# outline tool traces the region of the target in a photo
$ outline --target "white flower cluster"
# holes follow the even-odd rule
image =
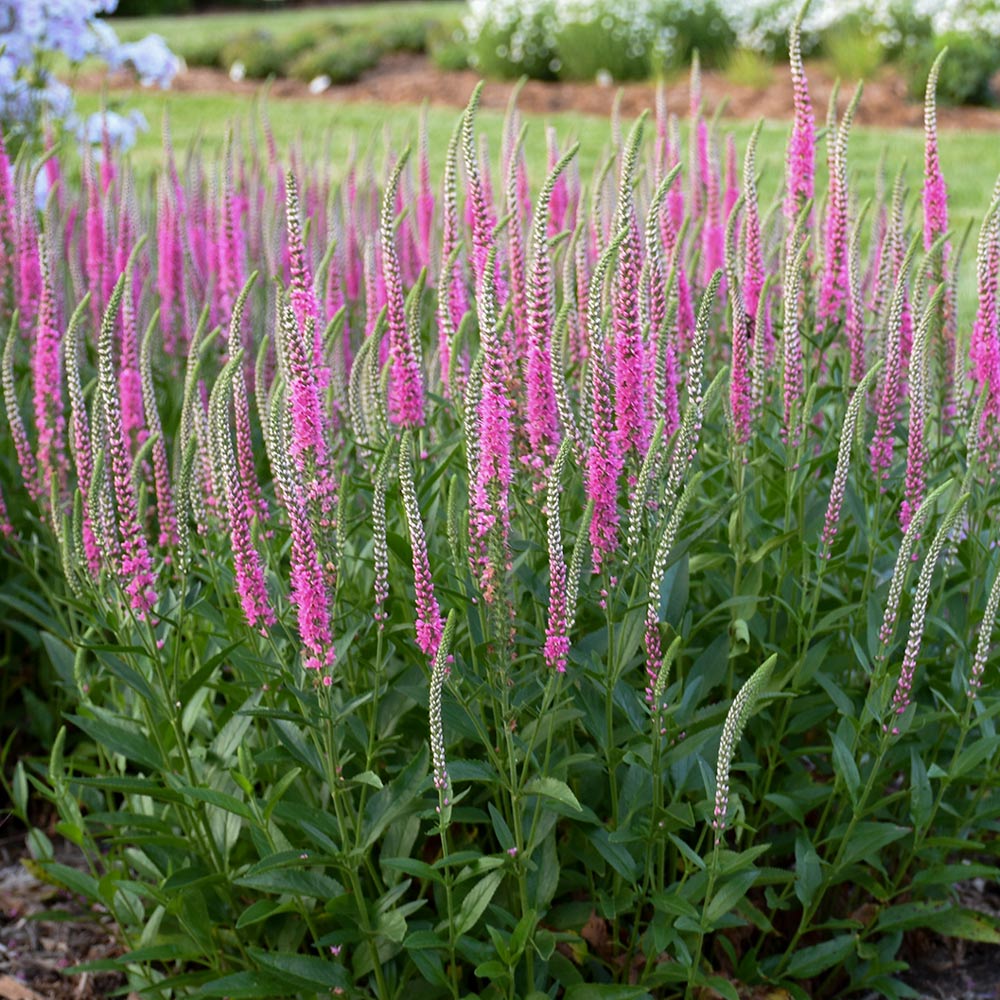
[[[473,43],[484,34],[506,39],[498,45],[497,56],[517,66],[528,59],[556,51],[559,32],[568,25],[600,23],[633,57],[652,51],[661,57],[670,57],[676,27],[687,17],[701,16],[714,6],[733,32],[740,47],[770,54],[784,39],[801,6],[793,0],[671,0],[667,4],[653,0],[470,0],[465,25],[468,38]],[[802,22],[805,36],[816,36],[847,18],[859,18],[887,47],[906,42],[903,25],[924,21],[937,36],[952,31],[1000,40],[1000,0],[813,0]],[[557,55],[551,68],[559,69]]]

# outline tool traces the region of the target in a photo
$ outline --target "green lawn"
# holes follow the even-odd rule
[[[199,46],[207,36],[232,36],[252,30],[265,30],[276,38],[292,35],[315,27],[320,32],[332,24],[375,29],[395,18],[459,19],[467,7],[459,0],[430,0],[430,2],[363,3],[332,7],[311,7],[277,11],[225,13],[139,18],[114,18],[111,23],[122,40],[132,41],[151,33],[161,34],[173,50],[181,54]]]
[[[300,141],[308,155],[330,158],[335,176],[355,141],[363,152],[372,147],[378,164],[388,148],[397,151],[417,141],[418,107],[369,103],[338,103],[324,98],[270,99],[266,106],[280,150]],[[245,126],[255,120],[256,104],[238,95],[185,94],[138,89],[128,93],[117,91],[110,96],[124,107],[141,109],[152,126],[132,154],[140,174],[155,169],[161,159],[160,124],[165,110],[169,111],[175,146],[181,151],[197,137],[206,151],[220,147],[229,124],[239,119]],[[952,224],[956,230],[972,218],[977,222],[968,254],[974,253],[978,222],[988,207],[994,181],[1000,171],[1000,145],[990,132],[944,132],[940,136],[942,166],[950,189]],[[901,165],[911,192],[911,207],[918,203],[923,165],[923,136],[919,130],[880,130],[856,127],[850,140],[849,159],[852,170],[852,188],[860,202],[875,196],[876,167],[883,149],[887,153],[888,185]],[[545,123],[555,124],[564,145],[572,138],[580,141],[579,163],[585,180],[611,151],[610,122],[604,118],[566,113],[543,116],[524,115],[528,125],[526,148],[533,182],[538,185],[545,163]],[[767,121],[762,132],[758,157],[762,203],[769,204],[781,182],[788,123]],[[460,113],[456,109],[432,107],[427,111],[432,169],[440,176],[448,140]],[[480,126],[494,152],[498,152],[502,113],[485,109],[480,116]],[[975,293],[975,266],[967,256],[960,296],[966,316]],[[735,133],[741,157],[751,123],[722,121],[722,131]],[[100,94],[80,94],[78,106],[85,114],[100,108]],[[825,145],[818,150],[819,191],[825,190]],[[243,126],[241,135],[258,135],[255,130]]]

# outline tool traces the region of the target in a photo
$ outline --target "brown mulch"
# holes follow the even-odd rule
[[[311,96],[306,84],[292,79],[276,79],[268,87],[273,99],[300,98],[332,102],[374,101],[393,104],[419,104],[463,108],[480,76],[472,70],[450,72],[439,69],[426,56],[401,53],[387,56],[354,83],[332,86],[320,95]],[[646,82],[604,87],[593,83],[527,81],[519,95],[518,106],[524,112],[544,114],[569,111],[607,117],[620,89],[622,114],[632,118],[655,103],[655,86]],[[788,66],[774,66],[769,83],[764,88],[735,84],[720,71],[706,71],[702,73],[704,106],[712,111],[726,101],[725,115],[742,119],[786,119],[792,116],[792,89]],[[892,66],[884,66],[866,84],[856,119],[861,124],[885,127],[922,127],[922,103],[909,99],[904,80]],[[224,71],[190,67],[173,82],[177,92],[259,94],[260,81],[232,81]],[[966,130],[1000,128],[1000,109],[976,107],[939,107],[939,127]],[[822,119],[835,81],[831,70],[820,62],[806,65],[816,116]],[[481,105],[499,110],[506,106],[515,83],[491,80],[485,83]],[[136,87],[134,81],[122,73],[107,77],[96,73],[82,76],[75,83],[87,89]],[[670,109],[686,116],[689,102],[688,78],[680,75],[666,85]],[[843,84],[841,104],[853,90],[854,81]]]
[[[76,965],[122,955],[122,948],[116,938],[114,925],[109,916],[84,906],[67,893],[45,882],[25,860],[26,854],[23,836],[16,835],[0,841],[0,1000],[100,1000],[111,995],[125,984],[125,976],[115,973],[84,973],[70,977],[63,971]],[[56,850],[61,863],[81,865],[80,855],[65,843]]]

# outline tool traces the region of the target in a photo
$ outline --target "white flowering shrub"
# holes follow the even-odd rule
[[[736,46],[771,56],[785,56],[788,31],[801,5],[787,0],[470,0],[465,26],[470,42],[470,63],[486,75],[543,78],[591,79],[608,76],[618,80],[648,77],[671,65],[684,65],[696,47],[706,65],[722,64]],[[802,26],[804,51],[816,51],[827,32],[846,24],[878,40],[888,59],[917,52],[921,66],[910,71],[914,91],[921,93],[933,55],[926,57],[925,46],[940,48],[942,39],[975,39],[991,45],[1000,39],[1000,0],[814,0],[805,14]],[[974,68],[964,75],[975,75],[975,86],[951,88],[942,80],[942,96],[947,100],[964,100],[959,94],[982,90],[981,59]]]

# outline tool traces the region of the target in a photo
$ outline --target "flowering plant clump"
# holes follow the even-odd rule
[[[32,171],[0,150],[0,315],[3,325],[0,527],[6,564],[0,592],[8,625],[44,654],[65,708],[46,759],[22,758],[3,779],[15,814],[28,824],[41,796],[88,861],[84,872],[59,863],[49,830],[32,829],[29,847],[47,876],[110,915],[127,953],[74,970],[119,969],[131,990],[157,996],[690,997],[780,988],[795,996],[910,995],[901,980],[911,931],[1000,943],[997,921],[963,905],[962,880],[996,879],[1000,702],[990,653],[1000,593],[994,498],[1000,411],[997,202],[986,203],[975,263],[950,223],[930,83],[927,94],[925,191],[859,209],[849,139],[857,99],[831,107],[828,188],[815,170],[817,135],[797,20],[790,31],[796,107],[783,188],[773,205],[759,204],[756,128],[743,157],[695,103],[687,139],[664,94],[591,177],[580,176],[579,147],[548,135],[548,165],[535,172],[516,105],[508,111],[495,164],[481,142],[477,90],[453,132],[438,196],[425,133],[409,148],[310,163],[299,148],[285,160],[262,117],[257,142],[190,151],[182,168],[166,135],[161,172],[142,184],[122,154],[84,158],[79,179],[36,211]],[[956,276],[975,267],[980,291],[975,319],[958,311]]]
[[[472,47],[471,63],[491,73],[500,71],[507,75],[593,77],[597,71],[616,79],[642,78],[684,59],[696,48],[717,62],[723,61],[734,46],[771,56],[783,49],[798,8],[784,0],[556,0],[469,0],[465,29]],[[855,25],[889,54],[902,54],[927,38],[958,37],[996,42],[1000,37],[1000,5],[991,0],[813,0],[800,25],[810,49],[826,34],[844,25]]]
[[[30,131],[43,118],[66,123],[90,142],[100,141],[100,135],[93,137],[94,124],[78,122],[74,116],[72,94],[68,86],[53,74],[52,58],[58,56],[75,65],[89,58],[98,58],[114,70],[128,67],[134,71],[144,86],[169,86],[179,68],[179,60],[170,51],[161,37],[154,34],[132,43],[122,43],[110,25],[98,15],[112,13],[118,0],[1,0],[0,5],[0,123]]]

